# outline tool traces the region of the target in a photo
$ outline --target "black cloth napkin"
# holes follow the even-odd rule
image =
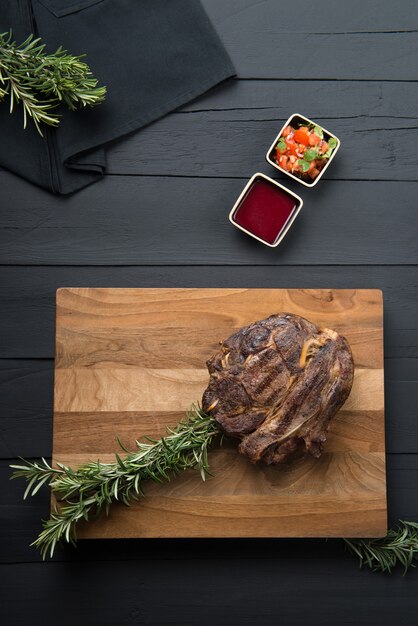
[[[106,170],[105,144],[142,127],[195,98],[221,81],[235,74],[234,68],[199,0],[0,0],[0,33],[12,29],[14,38],[19,44],[32,32],[42,37],[51,53],[61,45],[74,55],[86,54],[86,61],[101,84],[107,87],[106,101],[95,107],[74,112],[62,110],[61,125],[56,129],[43,127],[44,138],[40,137],[30,120],[24,131],[21,106],[10,116],[7,103],[0,104],[0,165],[43,187],[60,194],[71,193],[99,179]],[[160,149],[163,156],[165,147]]]

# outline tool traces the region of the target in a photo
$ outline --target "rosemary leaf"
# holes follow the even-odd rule
[[[387,572],[389,573],[399,564],[403,566],[404,575],[410,567],[415,567],[414,560],[418,560],[418,522],[404,521],[400,520],[398,528],[389,530],[387,537],[376,539],[344,539],[349,550],[358,557],[361,568],[365,564],[374,571]]]
[[[57,126],[60,120],[55,108],[62,103],[72,110],[80,107],[97,105],[105,99],[106,87],[98,86],[98,82],[91,72],[87,64],[82,61],[82,56],[73,56],[60,47],[53,53],[47,53],[41,39],[30,36],[20,45],[13,41],[11,32],[0,34],[0,102],[9,96],[9,111],[13,112],[16,104],[21,103],[23,108],[23,124],[26,129],[28,117],[32,119],[38,131],[42,135],[41,124]]]
[[[116,461],[112,463],[88,462],[75,469],[68,467],[61,463],[52,468],[43,458],[40,462],[24,461],[24,465],[10,465],[15,470],[11,478],[24,478],[28,484],[24,495],[34,495],[44,485],[48,485],[60,504],[55,507],[48,520],[43,521],[43,528],[39,536],[32,544],[40,550],[42,557],[52,556],[57,542],[61,540],[72,543],[76,542],[75,526],[81,518],[87,521],[104,512],[108,514],[110,506],[114,501],[121,500],[126,506],[143,495],[142,482],[149,479],[159,482],[169,481],[171,473],[177,474],[189,468],[197,466],[203,481],[209,472],[207,451],[219,432],[215,421],[194,405],[184,420],[179,423],[177,427],[167,430],[167,435],[158,440],[148,438],[144,441],[137,441],[137,450],[129,454],[123,459],[115,453]]]
[[[76,525],[81,520],[89,521],[104,512],[108,516],[112,502],[119,500],[128,506],[132,501],[144,496],[143,482],[149,479],[159,482],[168,481],[172,474],[177,475],[188,468],[197,467],[203,480],[210,474],[208,464],[208,449],[219,434],[215,421],[194,405],[183,421],[176,428],[167,428],[167,435],[158,440],[147,437],[142,441],[136,441],[137,450],[123,458],[116,454],[114,463],[88,462],[75,469],[58,462],[54,468],[43,458],[38,462],[25,461],[21,464],[9,466],[14,470],[11,478],[23,478],[28,482],[24,496],[35,495],[42,486],[49,486],[60,504],[54,506],[49,519],[44,521],[42,531],[32,545],[38,548],[43,558],[53,555],[57,542],[62,541],[76,545]],[[391,572],[398,564],[402,566],[405,574],[418,558],[418,522],[400,521],[398,528],[389,530],[387,537],[376,539],[343,539],[347,547],[359,560],[360,566],[366,565],[374,571]]]

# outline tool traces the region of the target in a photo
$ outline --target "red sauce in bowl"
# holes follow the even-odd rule
[[[299,205],[298,200],[292,195],[264,178],[258,177],[254,181],[245,194],[232,216],[233,222],[267,243],[273,245],[277,241],[292,215]]]

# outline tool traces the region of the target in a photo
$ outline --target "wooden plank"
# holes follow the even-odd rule
[[[63,435],[60,447],[61,453],[66,455],[76,463],[95,446],[100,446],[104,460],[113,460],[115,448],[115,431],[129,449],[135,449],[135,440],[140,432],[143,436],[153,437],[157,434],[162,435],[166,433],[166,426],[177,426],[180,409],[176,411],[161,411],[160,415],[149,410],[137,411],[81,411],[55,412],[55,422]],[[349,451],[352,446],[351,439],[356,438],[356,448],[363,452],[377,452],[382,451],[383,429],[381,414],[382,407],[374,407],[369,410],[356,410],[351,405],[346,405],[334,419],[331,439],[327,445],[327,451],[340,453]],[[77,444],[79,452],[74,453],[74,429],[77,429]],[[360,390],[356,389],[354,393],[358,394]]]
[[[130,367],[118,368],[109,356],[105,356],[106,361],[102,365],[98,360],[104,358],[102,354],[94,353],[95,361],[88,365],[68,364],[64,369],[56,362],[55,385],[61,391],[54,405],[59,422],[82,420],[85,414],[105,411],[109,418],[112,431],[114,413],[135,412],[140,425],[143,411],[146,420],[150,419],[149,412],[164,417],[166,412],[175,412],[175,423],[187,407],[200,400],[208,381],[207,371],[204,367],[204,361],[201,362],[201,369],[176,369],[177,363],[172,363],[172,369],[139,367],[138,360],[142,352],[139,348],[136,357],[136,363],[132,363]],[[353,385],[353,393],[345,405],[350,414],[354,411],[376,412],[376,420],[384,407],[383,398],[379,393],[382,386],[382,370],[357,368]],[[115,389],[125,389],[125,395],[115,394]],[[116,346],[119,339],[115,338],[113,342]],[[175,342],[173,349],[181,344]],[[154,347],[157,355],[158,346]],[[197,341],[204,340],[199,337]],[[374,443],[372,438],[370,445]]]
[[[186,378],[199,384],[206,379],[206,360],[219,347],[219,342],[240,328],[258,319],[268,317],[272,312],[289,311],[298,315],[309,314],[321,327],[330,327],[347,336],[353,351],[357,369],[379,369],[382,361],[382,321],[376,314],[376,304],[381,302],[381,293],[376,290],[323,290],[217,289],[75,289],[62,288],[57,291],[57,334],[56,368],[75,376],[79,370],[93,366],[92,373],[106,377],[107,369],[116,372],[120,369],[141,366],[144,377],[152,371],[156,374],[149,379],[148,389],[167,369],[174,385],[183,383],[182,376],[178,381],[175,375],[184,371]],[[167,351],[167,332],[172,333]],[[138,353],[145,354],[138,363]],[[130,371],[122,374],[129,377]],[[57,410],[66,410],[58,405]],[[65,372],[56,372],[64,376]]]
[[[228,212],[242,189],[245,180],[225,179],[189,179],[160,177],[110,177],[68,198],[57,198],[5,172],[0,172],[0,180],[5,198],[0,236],[0,264],[35,264],[108,265],[139,264],[149,265],[174,264],[270,265],[309,264],[410,264],[418,262],[418,243],[415,232],[416,213],[413,209],[418,191],[418,183],[408,182],[402,185],[392,182],[351,182],[323,181],[312,191],[302,193],[296,182],[289,186],[301,193],[306,201],[300,215],[282,244],[276,249],[267,248],[231,226],[228,220]]]
[[[277,620],[278,604],[283,623],[302,626],[306,623],[306,614],[294,598],[308,598],[311,626],[346,624],[391,626],[398,619],[405,623],[413,623],[416,613],[416,575],[413,571],[405,581],[400,575],[382,576],[365,571],[359,572],[357,564],[341,547],[333,545],[334,550],[341,551],[337,558],[330,554],[316,559],[307,558],[304,547],[295,545],[297,553],[280,557],[281,543],[274,547],[258,542],[258,554],[241,545],[242,554],[236,558],[192,559],[191,552],[196,548],[194,540],[179,553],[177,560],[161,559],[155,561],[153,556],[137,555],[141,565],[133,561],[108,562],[101,560],[85,563],[24,564],[17,566],[2,566],[0,572],[9,583],[2,588],[4,618],[8,623],[41,625],[55,622],[57,613],[62,612],[60,619],[65,626],[75,623],[85,626],[96,622],[99,615],[101,626],[113,626],[117,624],[145,623],[151,626],[180,626],[196,624],[211,626],[216,623],[234,626],[266,625]],[[69,584],[78,601],[65,604]],[[92,601],[92,589],[101,595],[100,605]],[[264,553],[273,548],[273,556]],[[25,594],[18,593],[21,588],[26,589]]]
[[[0,392],[2,399],[0,410],[0,458],[13,458],[19,455],[26,457],[50,457],[52,448],[53,376],[54,364],[52,360],[4,360],[0,361]],[[418,453],[418,424],[416,418],[416,399],[418,395],[418,359],[385,359],[386,398],[386,445],[388,453]],[[102,439],[103,451],[110,454],[114,448],[114,432],[109,430],[109,425],[113,425],[113,429],[126,444],[133,448],[133,436],[138,436],[141,431],[140,424],[145,434],[154,434],[150,427],[157,423],[158,429],[166,424],[175,423],[178,415],[166,413],[163,423],[154,416],[152,422],[147,414],[135,411],[123,414],[102,412],[97,416],[93,413],[83,415],[95,429],[95,419],[99,430],[107,434]],[[356,438],[361,449],[371,443],[367,438],[367,431],[376,427],[373,411],[363,415],[363,426],[356,420]],[[84,428],[79,428],[80,447],[84,445]],[[339,430],[343,428],[344,414],[341,421],[336,418],[335,427]]]
[[[281,126],[291,112],[301,110],[340,136],[343,147],[336,162],[326,172],[323,179],[364,180],[418,180],[417,170],[410,156],[417,142],[418,127],[415,103],[418,99],[418,83],[346,82],[335,81],[332,86],[326,81],[242,81],[228,82],[174,113],[110,146],[107,152],[107,174],[242,177],[243,172],[253,172],[265,166],[264,155]],[[167,157],[162,158],[161,146],[169,146]],[[309,111],[304,104],[307,91],[310,95]]]
[[[163,539],[138,539],[133,542],[126,540],[117,540],[107,541],[105,550],[101,541],[80,540],[76,551],[70,548],[57,549],[54,561],[80,561],[85,562],[91,560],[109,561],[134,560],[151,558],[157,562],[166,559],[177,561],[185,557],[195,560],[216,560],[228,558],[238,561],[246,557],[253,559],[259,558],[261,549],[264,559],[302,558],[306,561],[313,560],[317,565],[323,557],[334,559],[347,559],[338,541],[273,539],[240,539],[216,541],[201,539],[168,541]],[[12,460],[0,460],[0,487],[2,495],[2,504],[0,504],[0,562],[32,562],[41,560],[37,551],[29,546],[40,531],[40,521],[48,516],[50,501],[48,489],[42,489],[35,497],[23,501],[24,483],[16,480],[10,481],[10,470],[8,465]],[[418,500],[416,496],[416,486],[418,478],[418,454],[392,454],[387,457],[389,525],[394,526],[398,519],[418,519]],[[356,562],[351,561],[351,567],[357,572]],[[13,534],[9,531],[13,526]]]
[[[418,136],[418,124],[415,103],[418,97],[418,83],[342,82],[329,83],[324,81],[238,81],[224,85],[177,112],[111,146],[107,154],[108,172],[114,174],[241,177],[244,172],[252,173],[263,167],[265,153],[284,122],[292,112],[300,110],[332,131],[341,139],[342,146],[337,159],[324,175],[324,179],[363,180],[417,180],[417,170],[410,156],[414,150]],[[166,156],[162,157],[161,146],[167,146]],[[306,104],[306,93],[310,93],[310,103]]]
[[[337,268],[333,267],[287,268],[286,273],[278,273],[274,267],[247,268],[244,275],[239,267],[221,268],[212,267],[152,268],[130,267],[102,268],[87,267],[23,268],[1,268],[2,285],[7,287],[8,298],[4,301],[0,314],[0,353],[4,358],[53,357],[55,301],[55,289],[61,285],[134,286],[203,286],[212,287],[222,285],[234,287],[268,286],[283,287],[291,284],[297,287],[334,285],[348,288],[373,286],[383,287],[385,299],[385,351],[386,357],[388,450],[394,452],[418,452],[418,435],[415,411],[418,377],[417,362],[418,350],[418,302],[416,296],[416,268],[376,267]],[[51,450],[53,362],[39,360],[27,361],[1,361],[0,386],[2,398],[1,415],[2,431],[0,456],[9,458],[19,454],[26,456],[49,456]],[[129,364],[129,351],[135,347],[132,343],[123,354]],[[97,335],[95,341],[102,345],[103,338]]]
[[[200,113],[213,113],[213,120],[220,119],[223,115],[227,121],[271,121],[276,119],[287,119],[291,112],[298,111],[304,104],[309,105],[309,116],[317,117],[322,116],[326,119],[336,119],[369,117],[371,121],[376,118],[400,119],[405,118],[416,119],[417,115],[415,103],[418,97],[418,84],[414,82],[395,81],[391,82],[380,81],[296,80],[277,79],[273,80],[238,80],[223,83],[154,124],[157,129],[163,120],[190,115],[192,120]],[[308,92],[310,96],[309,102],[305,101]],[[120,142],[124,143],[131,138],[126,138]],[[113,147],[110,147],[110,154],[113,154]],[[207,156],[202,153],[199,157]]]
[[[112,174],[185,176],[194,177],[241,177],[243,172],[253,173],[261,169],[271,176],[275,174],[274,170],[265,164],[265,154],[288,117],[276,117],[272,111],[268,120],[258,119],[259,110],[251,110],[242,115],[199,112],[194,115],[170,116],[117,144],[108,153],[108,173]],[[316,116],[310,114],[317,122],[330,130],[340,138],[342,148],[332,165],[326,171],[322,180],[346,180],[417,181],[417,170],[410,156],[418,140],[418,121],[416,117],[396,119],[381,117],[360,116],[354,119],[325,118],[322,113]],[[169,157],[161,159],[161,146],[169,146]],[[294,109],[287,108],[289,115]]]
[[[380,288],[384,290],[385,304],[385,355],[389,358],[418,358],[418,301],[416,295],[416,267],[380,267],[342,266],[286,267],[284,272],[273,266],[246,267],[244,272],[241,267],[181,267],[0,267],[0,283],[8,292],[0,310],[0,358],[52,358],[54,351],[55,292],[60,287],[70,286],[125,287],[243,287],[285,288],[291,286],[297,288]],[[102,340],[99,332],[96,340],[99,345]]]
[[[86,367],[96,364],[99,356],[103,361],[103,367],[107,368],[107,357],[112,364],[113,371],[117,367],[121,374],[129,377],[129,372],[122,372],[126,368],[137,365],[137,354],[142,351],[144,368],[152,369],[157,377],[164,368],[171,370],[174,366],[186,372],[189,379],[194,378],[199,385],[202,366],[208,358],[207,348],[209,338],[212,352],[216,351],[220,337],[230,334],[232,328],[226,324],[211,328],[176,328],[176,335],[171,342],[178,350],[175,355],[164,357],[166,337],[163,331],[156,327],[137,330],[132,319],[132,327],[121,329],[108,326],[99,328],[89,328],[82,331],[78,328],[68,328],[62,331],[61,339],[64,350],[57,353],[57,367]],[[365,329],[351,329],[351,344],[354,350],[358,367],[365,368],[372,366],[373,362],[380,359],[381,345],[381,338],[377,327]],[[121,349],[115,354],[112,350],[115,341]],[[72,352],[65,351],[65,345],[72,345]],[[105,371],[100,373],[104,385],[106,374]],[[172,380],[173,385],[180,381]],[[189,368],[196,368],[195,372]]]
[[[83,541],[77,551],[60,552],[56,557],[73,563],[4,565],[0,574],[8,583],[0,588],[3,621],[7,623],[52,623],[58,614],[63,624],[100,622],[103,626],[140,621],[152,624],[224,623],[244,625],[270,623],[280,620],[297,625],[306,623],[306,615],[292,599],[303,596],[309,606],[309,619],[314,625],[414,623],[416,615],[416,570],[403,579],[358,572],[355,562],[342,551],[339,542],[270,540],[190,541],[139,540],[106,542]],[[355,137],[362,149],[368,139],[375,157],[356,171],[351,161],[345,160],[338,176],[384,178],[387,172],[396,181],[415,176],[409,157],[415,136],[415,98],[409,90],[410,83],[369,83],[382,89],[382,97],[369,91],[363,78],[391,80],[416,75],[414,32],[418,26],[416,6],[411,0],[403,0],[402,5],[387,2],[320,3],[293,2],[284,7],[274,2],[203,0],[240,70],[294,77],[298,75],[350,76],[359,82],[321,82],[313,93],[314,81],[309,81],[310,111],[317,106],[317,115],[365,115],[368,100],[371,114],[384,116],[380,132],[374,119],[360,121],[362,131]],[[1,351],[12,356],[52,353],[53,285],[144,286],[220,286],[246,286],[247,275],[252,285],[299,286],[385,287],[386,315],[386,356],[417,356],[415,268],[263,268],[219,268],[26,268],[10,268],[19,280],[8,283],[13,294],[2,306],[1,316],[9,317],[2,331]],[[1,386],[13,395],[2,407],[12,409],[2,421],[2,443],[15,438],[4,454],[49,451],[50,398],[43,394],[52,388],[51,362],[37,363],[11,365],[12,373]],[[48,494],[22,504],[22,485],[4,475],[0,513],[1,561],[37,561],[36,551],[27,547],[40,529],[39,520],[48,514]],[[224,158],[226,170],[237,165],[216,147],[220,140],[245,148],[251,135],[255,146],[267,128],[269,112],[262,109],[268,83],[277,101],[275,82],[250,83],[256,116],[235,110],[223,118],[232,127],[222,136],[219,131],[222,114],[204,114],[212,128],[214,139],[202,134],[203,122],[195,127],[210,145],[206,155],[199,151],[200,176],[216,169]],[[416,423],[415,417],[416,388],[415,359],[387,359],[389,446],[402,436],[406,451],[412,452]],[[389,517],[418,518],[416,491],[418,472],[415,454],[388,457]],[[167,159],[158,172],[154,157],[157,135],[143,134],[152,160],[147,164],[137,143],[130,144],[125,151],[110,154],[111,167],[119,174],[124,168],[133,173],[135,156],[139,156],[138,170],[168,174],[173,166]],[[193,158],[186,139],[194,145],[188,126],[181,124],[181,132],[172,134],[178,169],[186,176]],[[42,238],[30,241],[28,253],[11,255],[17,263],[25,264],[25,257],[38,258],[38,247],[44,263],[58,256],[45,226]],[[292,81],[272,118],[285,117],[287,107],[297,110],[306,97],[300,92],[307,83]],[[104,248],[115,243],[107,233],[121,224],[105,210],[103,223],[96,221]],[[82,218],[92,209],[79,197],[85,211],[72,226],[71,242],[76,226],[89,240],[96,240]],[[42,200],[29,186],[23,193],[36,219]],[[50,216],[44,211],[24,232],[12,224],[17,242]],[[12,205],[22,192],[2,184],[4,205]],[[68,264],[80,261],[78,246],[72,258],[61,226],[61,235]],[[385,262],[384,253],[376,260],[372,241],[369,261],[364,248],[360,249],[364,262]],[[338,97],[338,112],[329,111],[342,86],[347,86],[346,99]],[[49,213],[66,210],[66,202],[58,200],[49,204]],[[116,211],[123,203],[123,185],[112,199]],[[123,255],[124,237],[107,256]],[[132,213],[125,226],[136,225],[143,213]],[[411,213],[404,216],[413,231],[414,202],[410,200]],[[246,153],[241,160],[250,175],[254,169]],[[286,31],[292,40],[290,53],[280,31]],[[69,587],[77,597],[76,603],[67,603]],[[405,127],[391,116],[407,117]],[[241,255],[254,264],[250,249]],[[100,592],[100,607],[90,600]],[[234,82],[229,93],[247,81]],[[376,218],[387,220],[376,206]],[[167,231],[164,238],[170,242],[175,235]],[[243,136],[246,116],[249,136]],[[343,144],[351,149],[351,134]],[[264,129],[255,138],[257,123]],[[150,250],[149,241],[136,238]],[[155,245],[149,257],[157,258]],[[218,103],[216,91],[210,104]],[[195,235],[202,227],[196,220]],[[17,201],[16,212],[20,216],[21,206]],[[40,282],[42,296],[35,293]],[[315,212],[322,215],[320,202]],[[191,189],[185,184],[185,198]],[[175,209],[183,217],[182,206]]]
[[[416,33],[416,12],[412,0],[402,2],[402,10],[386,1],[378,4],[357,0],[349,4],[337,3],[327,0],[309,4],[301,0],[285,6],[272,0],[262,1],[236,0],[226,3],[221,0],[205,0],[204,5],[230,55],[241,78],[346,79],[416,80],[418,72],[414,59],[418,51],[418,39]]]
[[[377,6],[375,2],[365,2],[361,0],[353,0],[349,5],[345,4],[337,5],[331,0],[322,0],[314,6],[302,0],[295,0],[284,8],[279,6],[272,0],[265,0],[261,2],[254,0],[231,0],[227,3],[217,0],[202,0],[203,5],[217,28],[225,21],[235,22],[239,21],[249,27],[253,24],[254,30],[262,24],[275,29],[276,34],[280,32],[314,32],[326,34],[333,32],[343,33],[348,32],[412,32],[418,28],[418,16],[414,0],[402,0],[402,11],[395,5],[388,0],[381,0]]]
[[[153,436],[162,435],[165,422],[177,423],[191,404],[199,401],[209,379],[205,365],[189,355],[195,351],[210,356],[222,340],[241,327],[276,312],[291,311],[337,331],[346,336],[352,348],[356,369],[352,392],[344,407],[343,422],[329,433],[330,446],[318,462],[309,457],[282,468],[251,466],[244,457],[239,456],[233,443],[211,451],[211,462],[215,478],[203,484],[197,472],[187,472],[171,483],[147,486],[147,499],[138,507],[115,509],[107,518],[79,528],[82,537],[223,537],[322,536],[373,536],[386,534],[386,500],[384,432],[382,293],[376,290],[142,289],[63,289],[57,291],[53,458],[73,467],[92,457],[106,462],[114,455],[107,452],[109,439],[115,441],[119,424],[115,423],[114,412],[131,424],[130,442],[154,426]],[[130,335],[135,339],[127,364],[123,357]],[[105,343],[98,349],[93,338],[97,332],[105,334]],[[183,344],[191,347],[182,355]]]
[[[11,458],[21,456],[27,457],[49,455],[52,447],[52,417],[53,395],[53,362],[45,360],[22,361],[0,360],[0,395],[2,399],[0,406],[0,458]]]

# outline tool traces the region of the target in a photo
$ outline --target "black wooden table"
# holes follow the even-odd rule
[[[298,624],[356,625],[414,623],[417,610],[417,573],[389,576],[358,570],[356,561],[345,553],[342,542],[313,540],[226,540],[81,542],[77,550],[59,550],[53,562],[42,563],[29,543],[39,531],[41,517],[48,516],[48,493],[23,503],[21,482],[9,482],[9,465],[19,454],[28,458],[51,455],[55,289],[62,286],[145,287],[289,287],[380,288],[384,291],[388,497],[390,521],[418,518],[418,424],[416,406],[418,395],[417,203],[418,191],[418,7],[415,0],[387,1],[355,0],[344,3],[333,0],[278,2],[274,0],[205,0],[205,6],[236,65],[239,76],[186,107],[110,148],[108,174],[103,181],[68,198],[57,198],[1,170],[0,274],[2,303],[0,311],[0,383],[1,557],[0,618],[5,625],[62,623],[79,625]],[[303,196],[306,206],[282,246],[272,251],[242,234],[227,223],[227,213],[246,180],[257,170],[282,179],[264,160],[265,151],[288,114],[297,111],[319,121],[341,138],[343,148],[317,188],[307,190],[286,180],[285,184]]]

